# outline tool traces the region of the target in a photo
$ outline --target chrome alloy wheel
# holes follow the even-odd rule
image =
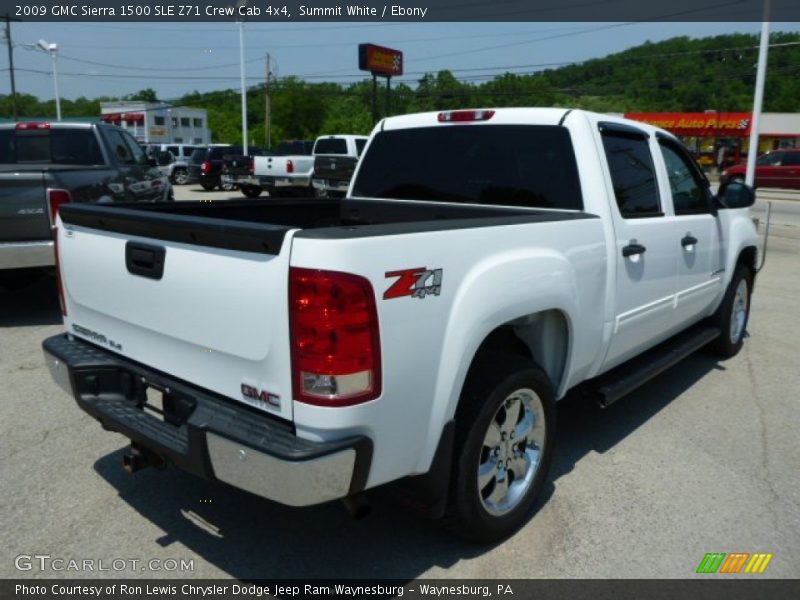
[[[748,305],[748,287],[745,279],[741,279],[738,283],[732,305],[732,309],[730,321],[730,329],[729,334],[731,343],[737,344],[743,335],[747,317]]]
[[[494,516],[504,515],[517,507],[532,485],[539,467],[546,437],[543,402],[534,391],[527,387],[511,392],[501,404],[490,422],[484,438],[478,465],[477,484],[483,507]]]

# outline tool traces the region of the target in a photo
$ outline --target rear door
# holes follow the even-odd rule
[[[672,328],[681,329],[705,315],[711,307],[721,291],[723,261],[721,237],[724,233],[719,221],[710,211],[711,201],[709,188],[704,178],[687,152],[676,142],[668,138],[660,138],[659,145],[666,172],[674,213],[674,233],[672,242],[677,256],[677,271],[675,309]]]
[[[604,363],[609,367],[621,363],[661,340],[672,321],[676,268],[674,232],[665,211],[666,203],[660,195],[652,154],[652,141],[646,132],[630,126],[613,123],[600,123],[601,136],[610,178],[610,185],[616,200],[612,210],[616,242],[616,287],[613,335]]]

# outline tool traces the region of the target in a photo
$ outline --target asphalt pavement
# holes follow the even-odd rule
[[[775,214],[782,234],[771,238],[769,258],[757,281],[746,343],[738,357],[723,362],[700,352],[607,409],[571,396],[560,403],[555,461],[537,514],[513,538],[494,546],[466,545],[407,507],[394,503],[390,489],[376,492],[371,516],[354,521],[338,503],[303,509],[286,508],[221,484],[207,482],[173,469],[126,474],[121,465],[126,439],[105,431],[53,383],[43,362],[40,341],[63,330],[52,277],[27,289],[0,295],[0,530],[5,541],[0,550],[0,577],[274,577],[493,578],[692,577],[706,552],[766,552],[774,555],[762,577],[800,578],[800,445],[798,441],[800,370],[800,319],[796,318],[800,288],[800,236],[794,235],[796,213],[790,199]],[[94,561],[95,571],[52,570],[23,558],[39,554],[56,558]],[[227,198],[224,192],[198,192],[179,187],[177,197]],[[135,568],[109,569],[116,558]],[[191,561],[191,569],[180,571],[180,561]]]

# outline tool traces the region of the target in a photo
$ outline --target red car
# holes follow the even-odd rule
[[[782,149],[771,151],[759,157],[756,162],[756,168],[755,187],[779,188],[800,189],[800,149]],[[721,176],[721,183],[735,180],[744,181],[746,168],[745,164],[739,164],[724,170]]]

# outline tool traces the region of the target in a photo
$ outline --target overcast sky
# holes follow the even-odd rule
[[[312,81],[352,81],[366,76],[357,70],[357,44],[367,42],[388,46],[404,51],[406,75],[399,79],[414,84],[420,73],[451,69],[457,77],[478,81],[480,77],[505,72],[529,72],[618,52],[649,40],[657,41],[680,35],[702,37],[734,32],[759,33],[760,23],[390,23],[252,23],[245,25],[245,61],[249,86],[264,81],[266,53],[272,56],[273,71],[278,77],[297,76]],[[13,23],[12,28],[17,91],[48,99],[54,97],[50,58],[45,53],[27,48],[41,39],[59,44],[59,94],[65,98],[108,96],[119,97],[151,86],[161,99],[172,99],[194,90],[203,91],[239,87],[239,47],[237,23],[111,23]],[[0,93],[10,93],[6,51],[0,52]],[[800,31],[800,23],[774,23],[773,31]]]

